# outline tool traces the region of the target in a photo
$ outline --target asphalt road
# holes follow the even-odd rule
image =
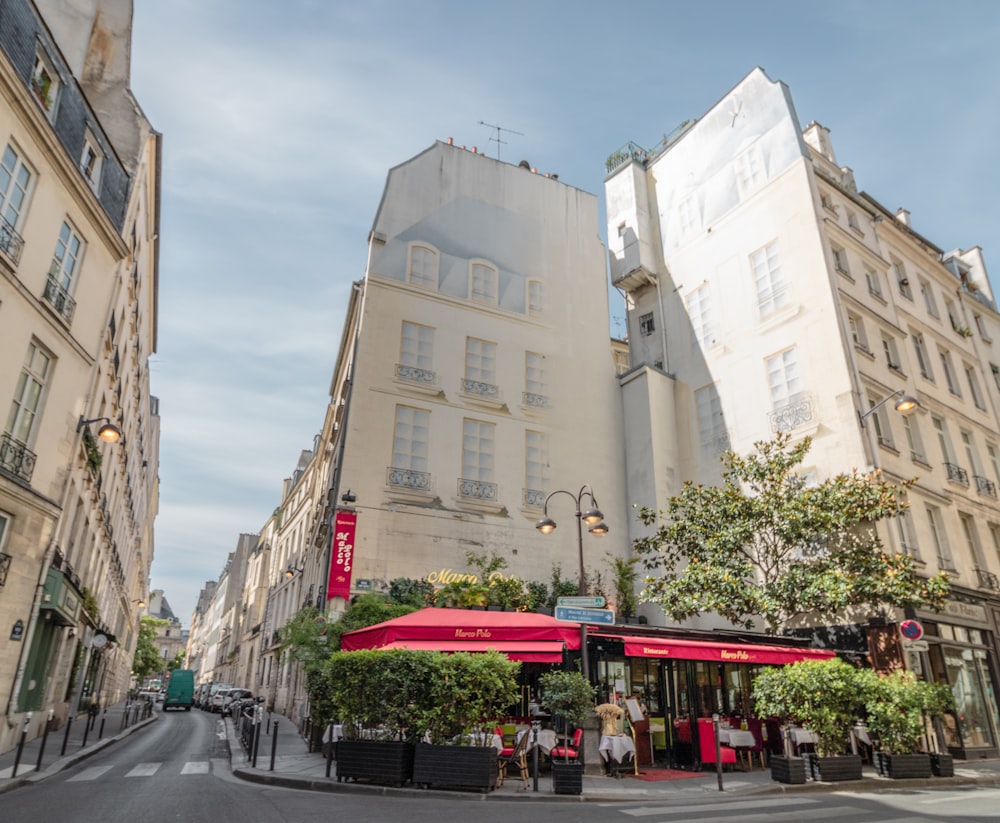
[[[739,797],[676,798],[662,803],[622,803],[536,802],[523,797],[507,802],[485,802],[477,795],[456,796],[454,800],[437,797],[390,797],[348,793],[319,793],[265,786],[235,779],[230,772],[227,747],[219,717],[197,711],[162,714],[157,722],[75,766],[44,781],[0,795],[0,823],[301,823],[322,819],[356,823],[403,821],[407,823],[440,823],[444,821],[495,823],[541,819],[549,823],[598,822],[697,823],[777,823],[803,821],[850,821],[854,823],[966,823],[1000,819],[1000,789],[971,786],[963,789],[859,794],[841,792]]]

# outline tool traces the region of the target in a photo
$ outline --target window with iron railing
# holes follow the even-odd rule
[[[946,469],[948,480],[965,485],[969,484],[968,472],[963,468],[955,464],[947,462],[944,465]]]

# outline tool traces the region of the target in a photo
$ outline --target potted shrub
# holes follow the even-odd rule
[[[595,687],[579,672],[551,671],[541,675],[539,680],[540,704],[562,720],[567,739],[572,726],[580,727],[594,712],[595,700]],[[561,761],[554,757],[552,764],[553,789],[556,794],[581,794],[583,772],[582,739],[576,762],[569,761],[568,755]]]
[[[490,579],[488,586],[490,608],[507,611],[517,611],[527,609],[528,599],[526,595],[524,584],[519,578],[513,576],[505,578],[498,575]]]
[[[922,687],[924,699],[923,711],[932,721],[936,729],[939,727],[941,718],[945,713],[953,711],[955,707],[954,695],[950,687],[945,684],[934,684],[925,681]],[[930,755],[933,776],[950,777],[954,776],[954,764],[953,755],[947,752],[932,751]],[[935,740],[935,749],[940,744],[942,737]]]
[[[609,551],[608,556],[613,576],[616,616],[625,622],[635,622],[635,612],[638,606],[638,599],[635,593],[635,585],[639,576],[636,567],[639,558],[635,557],[627,560],[613,555]]]
[[[805,726],[817,735],[816,754],[805,757],[814,779],[825,781],[861,779],[861,756],[844,754],[848,749],[851,730],[862,702],[860,671],[844,661],[834,658],[827,660],[810,660],[765,670],[754,679],[753,688],[756,712],[760,717],[777,716]],[[786,771],[783,767],[771,776],[776,779]]]
[[[526,585],[526,597],[528,610],[551,615],[553,610],[547,605],[549,596],[548,586],[544,583],[540,581],[528,581]]]
[[[416,744],[412,782],[427,787],[466,788],[490,791],[496,787],[498,775],[498,751],[490,743],[488,737],[507,710],[518,698],[517,674],[520,664],[497,652],[439,655],[438,667],[429,685],[428,697],[417,723],[417,735],[424,741]]]
[[[926,778],[932,774],[929,754],[918,752],[920,738],[924,732],[924,711],[928,696],[927,687],[936,688],[924,681],[919,681],[913,672],[897,670],[888,675],[880,675],[871,671],[863,672],[865,706],[869,728],[879,738],[880,750],[875,753],[878,771],[889,778]]]

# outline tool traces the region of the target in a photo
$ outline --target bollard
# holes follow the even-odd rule
[[[538,793],[539,787],[539,755],[537,742],[537,738],[540,721],[532,720],[532,746],[533,768],[533,791]]]
[[[252,742],[252,767],[256,768],[259,743],[262,709],[258,708],[255,714]]]
[[[721,746],[719,736],[720,717],[717,713],[712,715],[714,738],[716,766],[718,785],[719,791],[723,791],[722,763],[721,758]]]
[[[270,760],[270,771],[274,771],[275,764],[276,746],[278,726],[278,721],[275,719],[272,734],[272,742]]]
[[[54,715],[54,709],[50,707],[49,711],[47,721],[44,727],[43,735],[41,741],[39,753],[36,765],[36,771],[41,771],[41,768],[47,739],[51,726]]]
[[[85,727],[82,741],[81,748],[86,748],[90,727],[89,717],[85,719]]]
[[[65,755],[73,719],[72,711],[67,717],[67,723],[61,750],[60,757]]]
[[[104,712],[103,712],[98,736],[98,740],[102,740],[106,720],[107,716],[107,709],[105,708]]]
[[[17,771],[21,758],[27,734],[30,724],[32,716],[32,712],[28,712],[26,715],[24,727],[22,731],[18,745],[11,775],[12,778],[16,777]]]
[[[325,767],[325,776],[330,779],[334,745],[333,738],[333,724],[328,724],[326,735],[330,739],[324,742],[324,753],[326,762]]]

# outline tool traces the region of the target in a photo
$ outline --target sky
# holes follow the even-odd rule
[[[604,160],[629,140],[650,149],[684,120],[701,116],[756,66],[789,86],[800,124],[815,120],[829,128],[839,163],[854,169],[858,185],[890,209],[908,208],[914,229],[945,250],[981,246],[1000,283],[1000,166],[995,155],[1000,131],[1000,2],[896,0],[807,3],[796,0],[532,0],[363,0],[134,0],[131,89],[163,139],[158,346],[151,363],[152,393],[161,399],[160,493],[151,588],[161,589],[186,627],[205,581],[216,580],[241,533],[257,533],[280,501],[281,486],[322,425],[351,283],[364,275],[368,237],[389,169],[447,138],[516,165],[522,160],[600,198],[602,222]],[[624,307],[612,290],[609,332],[624,334]]]

